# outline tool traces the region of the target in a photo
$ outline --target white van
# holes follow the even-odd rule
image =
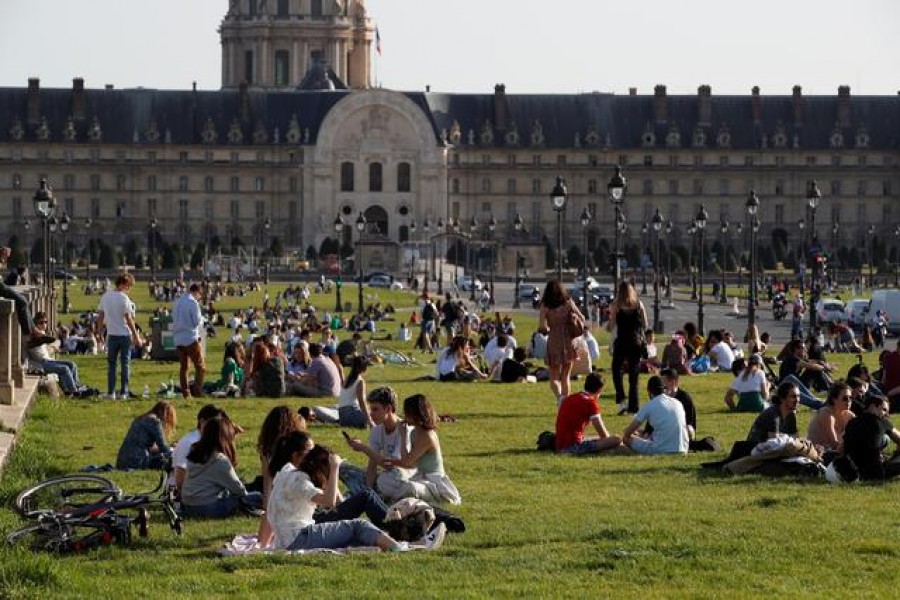
[[[866,323],[873,324],[878,310],[882,311],[887,315],[888,321],[888,333],[892,335],[900,335],[900,290],[896,289],[874,290],[866,315]]]

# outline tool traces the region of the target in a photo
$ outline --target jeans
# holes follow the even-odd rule
[[[303,528],[292,543],[288,546],[287,550],[306,550],[320,548],[344,548],[350,546],[375,546],[378,538],[383,534],[376,526],[369,522],[359,519],[332,522],[316,523]]]
[[[314,516],[316,523],[324,523],[357,519],[364,513],[376,527],[381,528],[388,511],[388,507],[382,499],[371,489],[363,489],[340,503],[331,510],[318,513]]]
[[[639,367],[641,356],[641,349],[637,346],[629,346],[619,343],[615,343],[611,368],[617,403],[625,402],[622,367],[624,362],[628,362],[628,412],[637,413],[639,409],[638,393],[639,395],[638,383]]]
[[[40,363],[41,368],[48,374],[56,374],[64,391],[71,394],[77,391],[79,384],[77,365],[71,361],[51,360],[45,360]]]
[[[120,336],[107,336],[107,393],[112,395],[115,391],[117,362],[121,362],[121,394],[126,397],[129,390],[131,337],[126,335]]]
[[[32,332],[33,326],[33,321],[26,299],[18,292],[0,281],[0,297],[14,301],[16,315],[23,335],[28,335]]]
[[[788,382],[793,383],[798,389],[800,396],[799,403],[814,410],[818,410],[826,404],[814,396],[810,390],[794,375],[788,375],[782,379],[781,383]]]
[[[243,506],[247,506],[253,508],[260,508],[262,505],[262,494],[258,492],[248,492],[247,495],[242,497],[229,494],[221,497],[212,503],[200,505],[194,505],[182,504],[183,512],[186,517],[215,518],[223,518],[231,516],[235,513]]]
[[[339,424],[342,426],[356,428],[365,429],[367,424],[367,419],[365,414],[360,409],[358,405],[350,406],[339,407],[338,411],[339,415]]]

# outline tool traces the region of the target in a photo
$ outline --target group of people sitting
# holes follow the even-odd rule
[[[415,547],[439,548],[449,524],[453,531],[465,530],[459,518],[435,506],[436,526],[422,541],[408,545],[387,535],[383,530],[389,503],[412,497],[434,505],[461,503],[461,495],[446,473],[437,428],[438,417],[426,396],[417,393],[403,400],[403,417],[397,415],[397,394],[387,386],[368,393],[368,419],[371,429],[367,442],[344,434],[349,448],[366,456],[365,470],[345,462],[336,453],[314,442],[303,417],[285,405],[273,408],[262,423],[256,446],[260,461],[261,476],[252,484],[243,483],[236,471],[235,436],[244,432],[220,407],[209,404],[199,410],[195,427],[173,447],[168,442],[176,428],[176,409],[170,401],[161,401],[133,421],[118,452],[116,467],[122,469],[155,469],[170,459],[174,468],[169,482],[180,500],[183,514],[189,518],[223,518],[241,513],[261,515],[257,541],[261,547],[293,550],[358,546],[376,546],[384,550],[400,550]],[[338,489],[339,480],[345,484],[347,498]]]

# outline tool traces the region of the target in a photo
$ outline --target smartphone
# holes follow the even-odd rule
[[[347,432],[342,430],[341,433],[345,439],[349,441],[351,439],[348,433]]]

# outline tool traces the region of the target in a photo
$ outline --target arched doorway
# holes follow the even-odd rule
[[[387,237],[389,234],[389,228],[388,215],[384,208],[380,206],[371,206],[363,212],[367,223],[366,228],[367,237]]]

